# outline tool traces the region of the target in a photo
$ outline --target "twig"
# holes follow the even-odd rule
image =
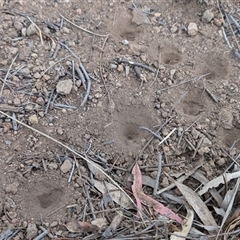
[[[44,45],[43,38],[42,37],[42,33],[38,26],[33,22],[29,16],[27,16],[28,20],[34,25],[39,32],[39,36],[41,41],[41,44]]]
[[[91,85],[92,83],[90,79],[89,79],[87,83],[87,89],[83,100],[80,106],[83,107],[87,101],[90,93]]]
[[[45,172],[47,172],[47,168],[45,162],[44,158],[43,160],[42,158],[42,164]]]
[[[239,33],[240,33],[240,26],[236,19],[230,14],[228,14],[228,19],[229,17],[230,21],[232,21],[237,28]]]
[[[76,106],[67,105],[56,103],[54,103],[53,106],[63,108],[78,109],[77,108]]]
[[[68,179],[68,183],[70,183],[75,169],[76,161],[74,161],[72,165],[71,173],[70,174]]]
[[[67,205],[63,205],[61,206],[50,213],[45,217],[48,217],[53,214],[55,213],[66,206]],[[41,134],[41,133],[40,132],[40,134]]]
[[[74,150],[68,146],[48,135],[18,120],[16,120],[18,123],[27,128],[37,133],[54,142],[60,146],[64,147],[67,150],[84,160],[90,164],[91,164],[106,176],[118,189],[122,191],[131,202],[132,203],[135,205],[134,201],[132,199],[120,185],[115,181],[107,174],[96,164]],[[11,119],[12,119],[12,117],[4,112],[2,111],[0,111],[0,114],[2,114]],[[63,208],[65,206],[64,204]],[[50,215],[52,214],[51,212]]]
[[[14,131],[17,131],[18,129],[18,125],[16,121],[16,115],[13,111],[12,116],[13,120],[12,121],[12,127]]]
[[[161,91],[170,89],[176,87],[177,87],[184,84],[194,81],[198,81],[202,79],[204,77],[210,75],[210,73],[206,73],[208,74],[204,74],[196,78],[191,79],[186,81],[184,81],[178,84],[176,84],[166,88],[160,89]]]
[[[44,115],[47,115],[50,104],[54,93],[54,89],[52,89],[51,92],[50,96],[47,103],[44,113]]]
[[[147,131],[157,138],[161,141],[164,139],[160,136],[160,135],[145,127],[139,127],[139,129],[146,130]]]
[[[154,189],[153,191],[153,195],[156,196],[159,185],[160,175],[161,177],[162,165],[162,155],[159,151],[158,156],[158,169],[156,178],[155,183]]]
[[[192,159],[194,159],[197,153],[197,152],[199,149],[205,137],[206,136],[202,136],[202,137],[199,141],[197,145],[193,154]]]
[[[140,152],[138,156],[139,159],[142,155],[144,151],[152,141],[154,138],[154,136],[149,139],[149,140],[144,146]],[[170,117],[172,118],[166,119],[166,120],[163,125],[162,125],[157,129],[156,133],[159,133],[164,126],[168,124],[168,122],[174,117]]]
[[[175,132],[177,128],[175,128],[163,139],[162,140],[158,145],[160,146],[163,142],[164,142]]]
[[[224,27],[221,27],[222,33],[225,41],[230,49],[232,49],[232,47],[226,34],[225,29]]]
[[[86,196],[87,199],[92,213],[93,219],[96,219],[96,216],[94,212],[94,208],[92,204],[92,202],[89,195],[88,189],[85,183],[84,184],[84,188]]]
[[[62,58],[50,66],[40,75],[39,79],[40,79],[44,76],[47,71],[60,62],[70,57],[69,55],[67,56],[63,58]]]
[[[57,55],[61,48],[61,45],[58,43],[54,53],[52,57],[54,60],[57,56]]]
[[[75,63],[73,59],[72,62],[72,75],[73,81],[74,87],[76,83],[75,72]]]
[[[111,122],[104,127],[105,128],[113,123],[113,117],[114,103],[112,99],[111,98],[110,92],[109,92],[106,84],[105,79],[102,72],[102,61],[103,51],[100,54],[99,67],[100,77],[104,85],[104,87],[107,93],[109,105],[109,109],[111,116]],[[104,50],[106,43],[109,37],[109,35],[107,35],[102,46],[102,51],[103,49]]]
[[[173,111],[185,96],[187,95],[188,91],[188,90],[184,92],[175,103],[172,107],[170,111],[171,113]]]
[[[7,79],[13,65],[19,54],[18,52],[15,57],[13,59],[9,67],[6,75],[5,76],[4,81],[3,79],[3,83],[0,93],[0,99],[2,97],[2,93]]]
[[[79,58],[67,45],[59,41],[58,42],[58,43],[69,51],[75,58],[79,59]]]
[[[82,82],[82,84],[85,90],[86,90],[86,80],[82,72],[78,66],[75,66],[75,69],[78,74],[78,75]]]
[[[148,87],[149,88],[152,86],[158,77],[158,75],[160,71],[161,57],[161,51],[159,54],[158,65],[158,67],[153,81],[152,82]]]
[[[24,109],[22,107],[18,107],[12,106],[5,104],[0,104],[0,110],[5,111],[14,112],[17,113],[15,112],[20,112]]]
[[[38,227],[41,229],[44,233],[44,231],[48,231],[48,234],[47,234],[51,239],[54,238],[55,238],[48,230],[41,226]]]
[[[68,22],[74,26],[80,29],[81,29],[81,30],[93,35],[101,37],[106,37],[107,35],[98,34],[83,28],[77,25],[62,15],[60,14],[61,17]]]
[[[34,240],[40,240],[46,236],[47,234],[48,236],[49,231],[45,229],[43,232],[33,239]]]
[[[127,63],[127,64],[135,66],[144,68],[149,71],[155,73],[156,71],[152,68],[146,65],[140,63],[125,59],[118,58],[117,61],[119,63]]]

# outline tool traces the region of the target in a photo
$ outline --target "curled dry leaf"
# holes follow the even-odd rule
[[[240,171],[232,173],[227,173],[216,178],[210,181],[206,184],[203,187],[199,192],[198,190],[198,193],[200,196],[206,193],[209,189],[218,187],[221,184],[225,184],[229,182],[229,181],[233,179],[238,178],[240,177]]]
[[[119,189],[112,184],[108,182],[105,181],[105,185],[103,181],[99,181],[95,179],[93,179],[94,187],[103,194],[105,194],[109,192],[111,196],[113,201],[121,206],[126,209],[132,209],[133,207],[133,205],[129,198]]]
[[[181,240],[188,236],[188,234],[192,226],[193,221],[194,217],[194,211],[188,207],[188,204],[186,204],[187,211],[187,215],[183,222],[182,227],[182,231],[174,231],[176,232],[172,233],[176,235],[171,235],[170,239],[173,240]]]
[[[151,207],[157,212],[171,219],[176,221],[181,224],[182,223],[182,219],[170,209],[166,207],[165,206],[154,199],[148,196],[143,192],[142,187],[142,175],[139,167],[137,162],[133,168],[132,173],[134,177],[132,188],[133,194],[136,200],[137,206],[140,211],[142,210],[142,205],[140,204],[143,204],[149,207]]]
[[[98,228],[98,227],[94,225],[87,222],[75,221],[71,221],[65,224],[61,224],[66,227],[68,231],[72,233],[83,232],[93,232],[97,230]]]
[[[191,189],[183,184],[171,179],[176,185],[188,203],[194,210],[201,220],[206,227],[212,226],[215,231],[213,232],[216,232],[217,225],[211,213],[205,204],[197,194]]]

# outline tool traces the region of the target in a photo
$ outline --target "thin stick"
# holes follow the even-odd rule
[[[146,130],[147,131],[157,138],[161,141],[164,139],[159,135],[151,130],[145,127],[139,127],[139,129]]]
[[[224,27],[221,27],[222,33],[225,41],[230,49],[232,49],[232,47],[226,34]]]
[[[152,136],[142,149],[139,154],[138,157],[139,159],[141,157],[144,151],[152,141],[154,138],[154,136]],[[159,133],[161,130],[173,117],[172,117],[168,119],[167,119],[162,126],[160,126],[156,132],[157,133]]]
[[[44,76],[46,72],[58,63],[70,57],[70,55],[67,56],[63,58],[62,58],[50,66],[40,75],[39,79],[40,79]]]
[[[3,79],[3,83],[0,93],[0,99],[2,97],[2,93],[5,85],[6,83],[6,81],[10,72],[13,65],[15,61],[19,54],[18,52],[12,61],[9,67],[6,75],[5,76],[4,81]]]
[[[191,79],[186,81],[184,81],[178,84],[176,84],[166,88],[160,89],[161,91],[170,89],[176,87],[177,87],[184,84],[194,81],[198,81],[202,79],[204,77],[209,75],[211,73],[206,73],[208,74],[204,74],[196,78]]]
[[[74,26],[82,30],[83,31],[96,36],[102,37],[106,37],[107,35],[98,34],[91,31],[83,28],[77,25],[62,15],[60,14],[61,17],[68,22]]]
[[[68,179],[68,183],[70,183],[75,169],[76,161],[74,161],[72,167],[71,172]]]
[[[158,153],[158,169],[156,178],[155,183],[154,189],[153,191],[153,195],[155,196],[157,195],[157,191],[159,186],[159,182],[161,174],[162,168],[162,154],[160,153]]]
[[[41,44],[44,45],[43,38],[42,37],[42,33],[39,27],[33,22],[29,16],[27,16],[28,20],[34,25],[39,32],[39,36],[41,41]]]
[[[174,128],[162,141],[158,144],[159,146],[164,142],[175,132],[177,128]]]
[[[22,125],[23,126],[37,133],[54,142],[60,146],[64,147],[66,149],[77,156],[84,160],[90,164],[91,164],[107,177],[118,189],[122,191],[131,202],[132,203],[133,203],[135,207],[135,205],[134,201],[132,199],[118,183],[114,181],[111,177],[102,170],[98,165],[93,162],[89,160],[85,157],[78,153],[74,150],[72,149],[68,146],[48,135],[26,124],[16,119],[15,121]],[[11,119],[13,118],[9,115],[1,111],[0,110],[0,114],[2,114],[6,116]],[[52,214],[51,212],[50,215]]]
[[[83,107],[87,101],[90,93],[92,83],[90,79],[89,79],[87,83],[88,85],[87,84],[87,89],[83,100],[80,106]]]

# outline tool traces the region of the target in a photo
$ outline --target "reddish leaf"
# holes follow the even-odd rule
[[[182,219],[176,214],[173,211],[166,207],[165,206],[154,199],[148,196],[143,192],[142,187],[142,175],[139,167],[137,163],[136,163],[132,170],[132,173],[134,178],[132,188],[133,194],[136,200],[137,206],[140,211],[142,210],[142,205],[140,204],[143,204],[149,207],[152,207],[154,210],[162,215],[164,215],[169,218],[173,220],[175,220],[181,224],[182,223]]]
[[[97,226],[87,222],[78,221],[78,223],[81,229],[85,232],[93,232],[97,230],[98,228]]]

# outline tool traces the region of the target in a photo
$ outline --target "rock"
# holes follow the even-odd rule
[[[202,141],[201,147],[208,147],[212,146],[212,142],[206,137],[203,139],[203,143]]]
[[[50,170],[54,170],[58,169],[58,165],[55,163],[50,163],[49,162],[48,167]]]
[[[17,213],[15,212],[10,211],[9,213],[8,211],[8,216],[12,219],[17,218]]]
[[[80,87],[82,83],[82,81],[81,80],[77,80],[75,83],[77,87]]]
[[[123,66],[120,64],[120,66],[119,64],[117,68],[118,72],[123,72],[124,70]]]
[[[22,21],[21,23],[19,20],[17,20],[13,23],[15,24],[13,24],[16,29],[16,30],[20,31],[23,27]]]
[[[10,184],[5,187],[5,192],[8,193],[16,194],[18,189],[19,183],[18,182],[14,182]]]
[[[221,27],[223,25],[223,21],[217,18],[212,19],[214,20],[214,24],[219,27]]]
[[[71,31],[66,27],[64,26],[61,31],[64,33],[68,33],[67,34]]]
[[[222,166],[226,164],[226,159],[224,158],[219,158],[221,159],[217,160],[216,164],[219,166]]]
[[[123,45],[129,45],[129,41],[126,39],[125,38],[122,42]]]
[[[36,99],[36,103],[41,106],[43,106],[45,103],[45,99],[44,101],[43,97],[39,97]]]
[[[168,178],[164,176],[160,184],[163,188],[164,188],[169,186],[169,182]]]
[[[27,236],[25,237],[29,240],[33,240],[32,239],[37,236],[38,229],[37,228],[36,224],[32,223],[30,223],[27,228],[26,233],[27,231]]]
[[[193,139],[197,140],[195,139],[199,139],[198,138],[200,134],[201,133],[194,128],[193,127],[191,133],[193,137]]]
[[[101,93],[97,93],[93,96],[98,99],[102,97],[104,95]]]
[[[72,164],[70,159],[66,159],[62,165],[61,164],[60,170],[64,173],[66,173],[70,171],[72,167]]]
[[[73,84],[71,80],[70,79],[68,80],[63,80],[59,82],[58,83],[56,87],[57,94],[58,93],[64,95],[70,94],[72,87]]]
[[[38,124],[38,118],[36,114],[34,114],[29,117],[29,122],[32,124]]]
[[[58,127],[57,129],[57,133],[61,135],[63,134],[63,128],[62,127]]]
[[[54,227],[58,226],[58,222],[56,221],[55,221],[51,223],[50,226],[51,227],[53,228]]]
[[[117,69],[118,66],[117,65],[112,63],[111,65],[110,63],[110,68],[113,69]]]
[[[12,124],[9,122],[3,122],[2,124],[4,134],[5,133],[12,129]]]
[[[26,30],[26,35],[28,36],[33,35],[38,33],[38,30],[36,29],[35,24],[33,24],[33,23],[29,25]]]
[[[25,111],[29,112],[33,110],[33,106],[30,104],[28,104],[27,106],[26,104]]]
[[[196,23],[191,22],[190,24],[189,22],[188,29],[188,34],[189,36],[193,36],[197,35],[198,31],[198,28]]]
[[[209,153],[210,151],[211,150],[207,147],[201,147],[201,149],[200,147],[198,151],[199,155],[203,156],[202,155],[205,153]]]
[[[233,128],[233,116],[230,110],[226,109],[223,109],[220,114],[222,120],[222,124],[223,128],[228,130]]]
[[[14,106],[20,106],[21,104],[21,100],[17,97],[15,97],[13,101]]]
[[[136,8],[134,8],[132,12],[133,18],[132,17],[132,22],[138,25],[146,24],[150,24],[150,21],[146,15],[146,14]]]
[[[204,23],[208,23],[214,18],[214,14],[210,11],[212,10],[206,10],[203,14],[202,18],[202,22]]]
[[[19,49],[15,47],[9,47],[8,49],[10,53],[14,55],[18,53]]]

